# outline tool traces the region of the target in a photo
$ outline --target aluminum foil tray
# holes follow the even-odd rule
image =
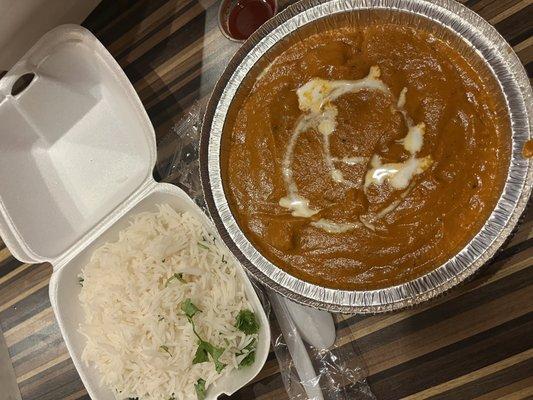
[[[524,159],[521,154],[524,143],[531,138],[531,125],[533,113],[532,89],[522,64],[511,48],[491,25],[475,13],[453,0],[438,0],[430,2],[421,0],[305,0],[290,7],[270,20],[251,36],[236,53],[217,84],[208,105],[203,127],[200,154],[201,176],[206,202],[217,229],[229,248],[253,276],[272,289],[296,301],[310,306],[337,312],[373,313],[398,309],[424,301],[442,293],[469,277],[491,258],[513,230],[528,201],[532,187],[533,176],[532,161]],[[350,291],[321,287],[295,278],[266,259],[243,234],[230,210],[224,191],[221,175],[221,146],[227,113],[240,88],[246,86],[246,80],[255,79],[271,60],[291,43],[303,35],[358,22],[395,22],[425,29],[444,39],[460,50],[476,69],[488,71],[495,77],[499,87],[493,88],[503,95],[504,115],[509,119],[512,131],[512,153],[506,182],[498,204],[481,230],[460,252],[438,268],[418,278],[403,284],[378,290]]]

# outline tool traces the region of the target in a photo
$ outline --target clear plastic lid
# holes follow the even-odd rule
[[[44,35],[0,81],[0,234],[15,257],[26,262],[55,261],[74,247],[84,247],[83,239],[115,209],[152,179],[151,174],[156,158],[155,137],[153,127],[136,93],[121,68],[96,38],[81,26],[63,25]]]

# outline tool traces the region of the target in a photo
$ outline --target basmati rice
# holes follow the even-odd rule
[[[239,354],[257,335],[246,335],[234,327],[237,315],[241,309],[253,309],[246,298],[243,285],[232,259],[194,216],[188,213],[179,214],[167,205],[161,205],[155,213],[142,213],[135,216],[130,226],[119,233],[119,241],[107,243],[96,250],[87,266],[83,270],[83,286],[79,297],[85,314],[85,321],[80,327],[80,331],[88,339],[81,358],[85,363],[94,365],[101,375],[102,383],[113,390],[118,399],[137,398],[141,400],[196,399],[194,385],[200,378],[206,380],[206,387],[237,367],[246,354]],[[179,306],[188,297],[201,311],[193,317],[196,329],[202,339],[225,349],[219,360],[227,365],[220,374],[216,372],[213,361],[192,364],[198,344],[190,323]]]

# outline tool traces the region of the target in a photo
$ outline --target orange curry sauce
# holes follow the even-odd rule
[[[438,267],[467,244],[482,226],[495,206],[502,190],[510,158],[510,132],[508,121],[496,116],[500,96],[488,90],[485,84],[490,77],[481,77],[456,50],[429,33],[395,25],[380,25],[372,27],[344,28],[312,35],[294,44],[278,56],[259,77],[236,110],[230,113],[223,133],[230,136],[223,146],[223,181],[232,212],[248,238],[265,257],[292,275],[315,284],[338,289],[361,290],[387,287],[408,281]]]

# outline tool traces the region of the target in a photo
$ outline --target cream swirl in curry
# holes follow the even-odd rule
[[[242,230],[265,257],[294,276],[322,286],[354,290],[387,287],[413,279],[437,267],[460,250],[478,231],[494,207],[501,192],[508,165],[510,136],[508,122],[497,117],[498,95],[487,90],[488,76],[480,76],[458,52],[441,40],[424,31],[389,24],[380,26],[338,29],[309,36],[282,52],[257,79],[250,91],[232,106],[223,133],[230,138],[223,143],[223,179],[230,206]]]

